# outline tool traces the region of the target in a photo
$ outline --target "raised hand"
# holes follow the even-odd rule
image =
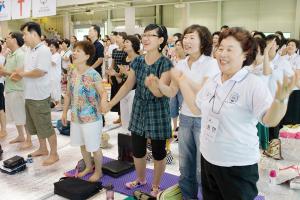
[[[288,76],[284,75],[283,81],[281,84],[278,80],[277,83],[277,88],[275,96],[275,99],[282,102],[283,101],[288,98],[293,89],[296,85],[296,84],[299,80],[299,75],[298,77],[297,73],[293,73],[295,74],[291,77],[289,79]]]

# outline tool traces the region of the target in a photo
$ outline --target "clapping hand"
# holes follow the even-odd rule
[[[145,78],[145,86],[149,88],[158,88],[159,80],[160,79],[152,74],[149,75],[149,76]]]
[[[16,82],[21,80],[23,78],[23,74],[24,72],[22,68],[17,68],[10,76],[9,78],[14,81]]]

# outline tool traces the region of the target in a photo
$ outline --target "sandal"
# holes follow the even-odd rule
[[[125,185],[127,189],[133,189],[146,185],[147,182],[146,181],[142,182],[141,182],[137,180],[131,182],[127,182]]]
[[[158,197],[157,196],[160,191],[160,187],[156,185],[152,185],[152,189],[151,190],[150,195],[154,197]]]

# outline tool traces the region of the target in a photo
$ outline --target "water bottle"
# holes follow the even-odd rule
[[[114,192],[113,189],[115,187],[111,184],[107,186],[106,189],[106,200],[114,200]]]

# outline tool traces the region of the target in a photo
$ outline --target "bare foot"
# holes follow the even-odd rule
[[[32,153],[31,154],[32,157],[44,156],[48,155],[48,151],[46,150],[47,151],[43,151],[39,149],[37,150]]]
[[[31,148],[33,146],[31,141],[26,141],[22,143],[20,147],[20,150],[23,150]]]
[[[0,132],[0,139],[2,139],[6,137],[7,136],[7,132],[5,130],[4,132]]]
[[[9,144],[20,143],[25,141],[25,138],[23,137],[17,136],[19,137],[17,137],[9,142]]]
[[[50,155],[47,159],[43,161],[42,165],[44,166],[48,166],[53,164],[59,160],[59,156],[57,154],[55,155]]]
[[[81,178],[82,177],[83,177],[88,174],[93,172],[93,169],[89,168],[85,168],[82,172],[78,173],[77,177]]]
[[[100,181],[98,180],[102,177],[102,173],[96,172],[94,172],[92,176],[87,180],[90,182],[95,182]]]

